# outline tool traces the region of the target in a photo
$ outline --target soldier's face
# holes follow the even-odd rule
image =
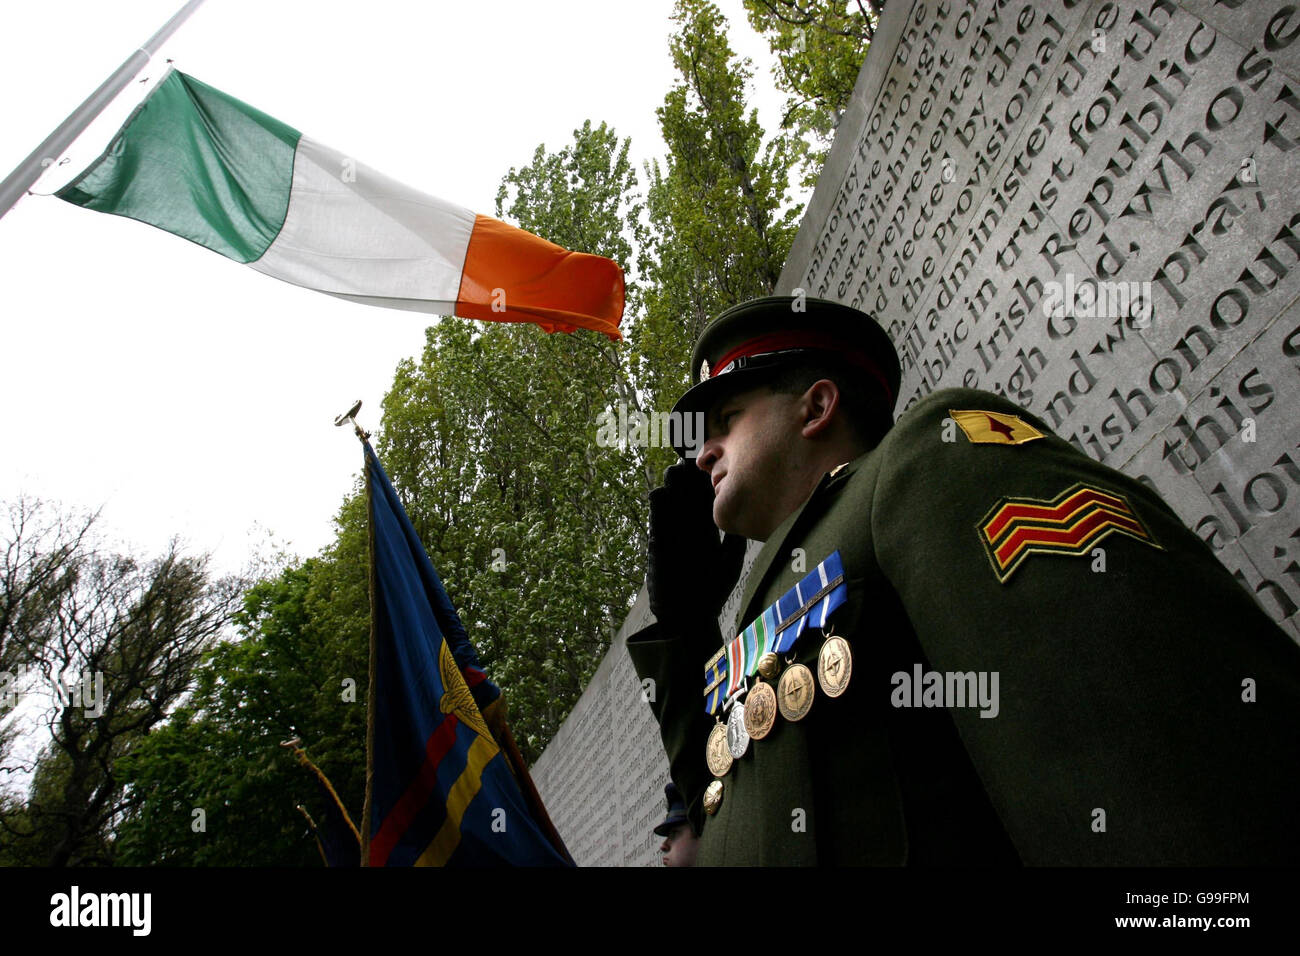
[[[762,386],[727,397],[714,404],[708,415],[708,436],[696,460],[699,467],[710,475],[714,487],[713,520],[723,530],[762,542],[800,504],[806,492],[792,480],[791,457],[798,445],[801,422],[797,396],[774,393]]]
[[[663,866],[682,867],[689,867],[694,865],[699,839],[695,837],[688,824],[681,824],[670,831],[661,844],[660,849],[663,854]]]

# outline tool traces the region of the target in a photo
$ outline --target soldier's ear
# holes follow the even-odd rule
[[[840,391],[834,382],[828,379],[820,379],[811,384],[800,399],[800,411],[802,418],[801,434],[806,438],[814,438],[826,433],[840,408]]]

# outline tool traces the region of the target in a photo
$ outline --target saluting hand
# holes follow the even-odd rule
[[[647,584],[651,611],[661,623],[716,619],[737,581],[743,563],[746,541],[742,536],[728,534],[721,538],[712,517],[714,492],[708,475],[688,459],[668,467],[665,473],[664,484],[650,492],[650,521],[648,543]]]

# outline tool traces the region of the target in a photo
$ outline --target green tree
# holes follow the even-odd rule
[[[746,89],[753,75],[749,60],[737,60],[726,38],[727,21],[713,4],[702,0],[678,0],[673,19],[678,28],[670,40],[670,52],[678,76],[657,113],[668,152],[663,168],[657,161],[649,165],[648,214],[654,230],[645,320],[635,334],[634,345],[642,361],[642,381],[654,408],[668,409],[688,383],[686,367],[691,345],[710,318],[734,303],[773,292],[797,230],[802,207],[791,203],[787,179],[800,150],[797,138],[784,132],[765,138],[756,110],[746,108]],[[668,451],[655,459],[659,471],[676,457]]]
[[[855,83],[885,3],[879,0],[777,0],[743,0],[751,26],[765,36],[777,62],[772,69],[777,88],[788,95],[781,127],[795,132],[809,147],[803,158],[803,187],[812,188],[824,163],[841,116],[848,106]]]
[[[15,675],[33,663],[40,649],[51,636],[57,608],[75,582],[77,569],[93,546],[92,530],[98,518],[98,513],[64,513],[49,503],[23,496],[4,506],[7,523],[0,552],[0,673]]]
[[[50,866],[112,864],[112,834],[128,804],[120,764],[170,712],[191,686],[194,667],[231,619],[244,583],[234,578],[215,579],[208,573],[206,556],[185,556],[174,541],[162,556],[149,561],[106,551],[90,539],[85,519],[58,520],[48,527],[77,529],[74,535],[54,535],[70,547],[50,550],[40,546],[52,539],[38,535],[17,538],[39,553],[60,555],[60,564],[46,578],[60,585],[34,591],[41,598],[10,619],[27,624],[14,628],[28,665],[21,691],[49,699],[41,722],[50,738],[37,760],[31,788],[21,813],[0,816],[0,839],[8,845],[7,855],[19,861]],[[39,559],[26,566],[41,567]]]
[[[325,553],[259,583],[247,592],[238,620],[241,638],[214,647],[198,671],[196,691],[168,724],[155,730],[123,766],[135,798],[130,815],[118,833],[118,860],[126,865],[319,865],[320,861],[297,805],[304,805],[316,820],[323,818],[322,796],[313,779],[279,743],[296,735],[333,783],[354,821],[359,819],[363,801],[365,722],[369,620],[367,607],[364,514],[354,515],[359,497],[353,496],[343,508],[338,541]]]

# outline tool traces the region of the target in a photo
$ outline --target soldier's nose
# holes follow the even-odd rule
[[[706,473],[710,473],[714,465],[720,456],[720,450],[717,444],[711,440],[705,442],[696,460],[697,466]]]

